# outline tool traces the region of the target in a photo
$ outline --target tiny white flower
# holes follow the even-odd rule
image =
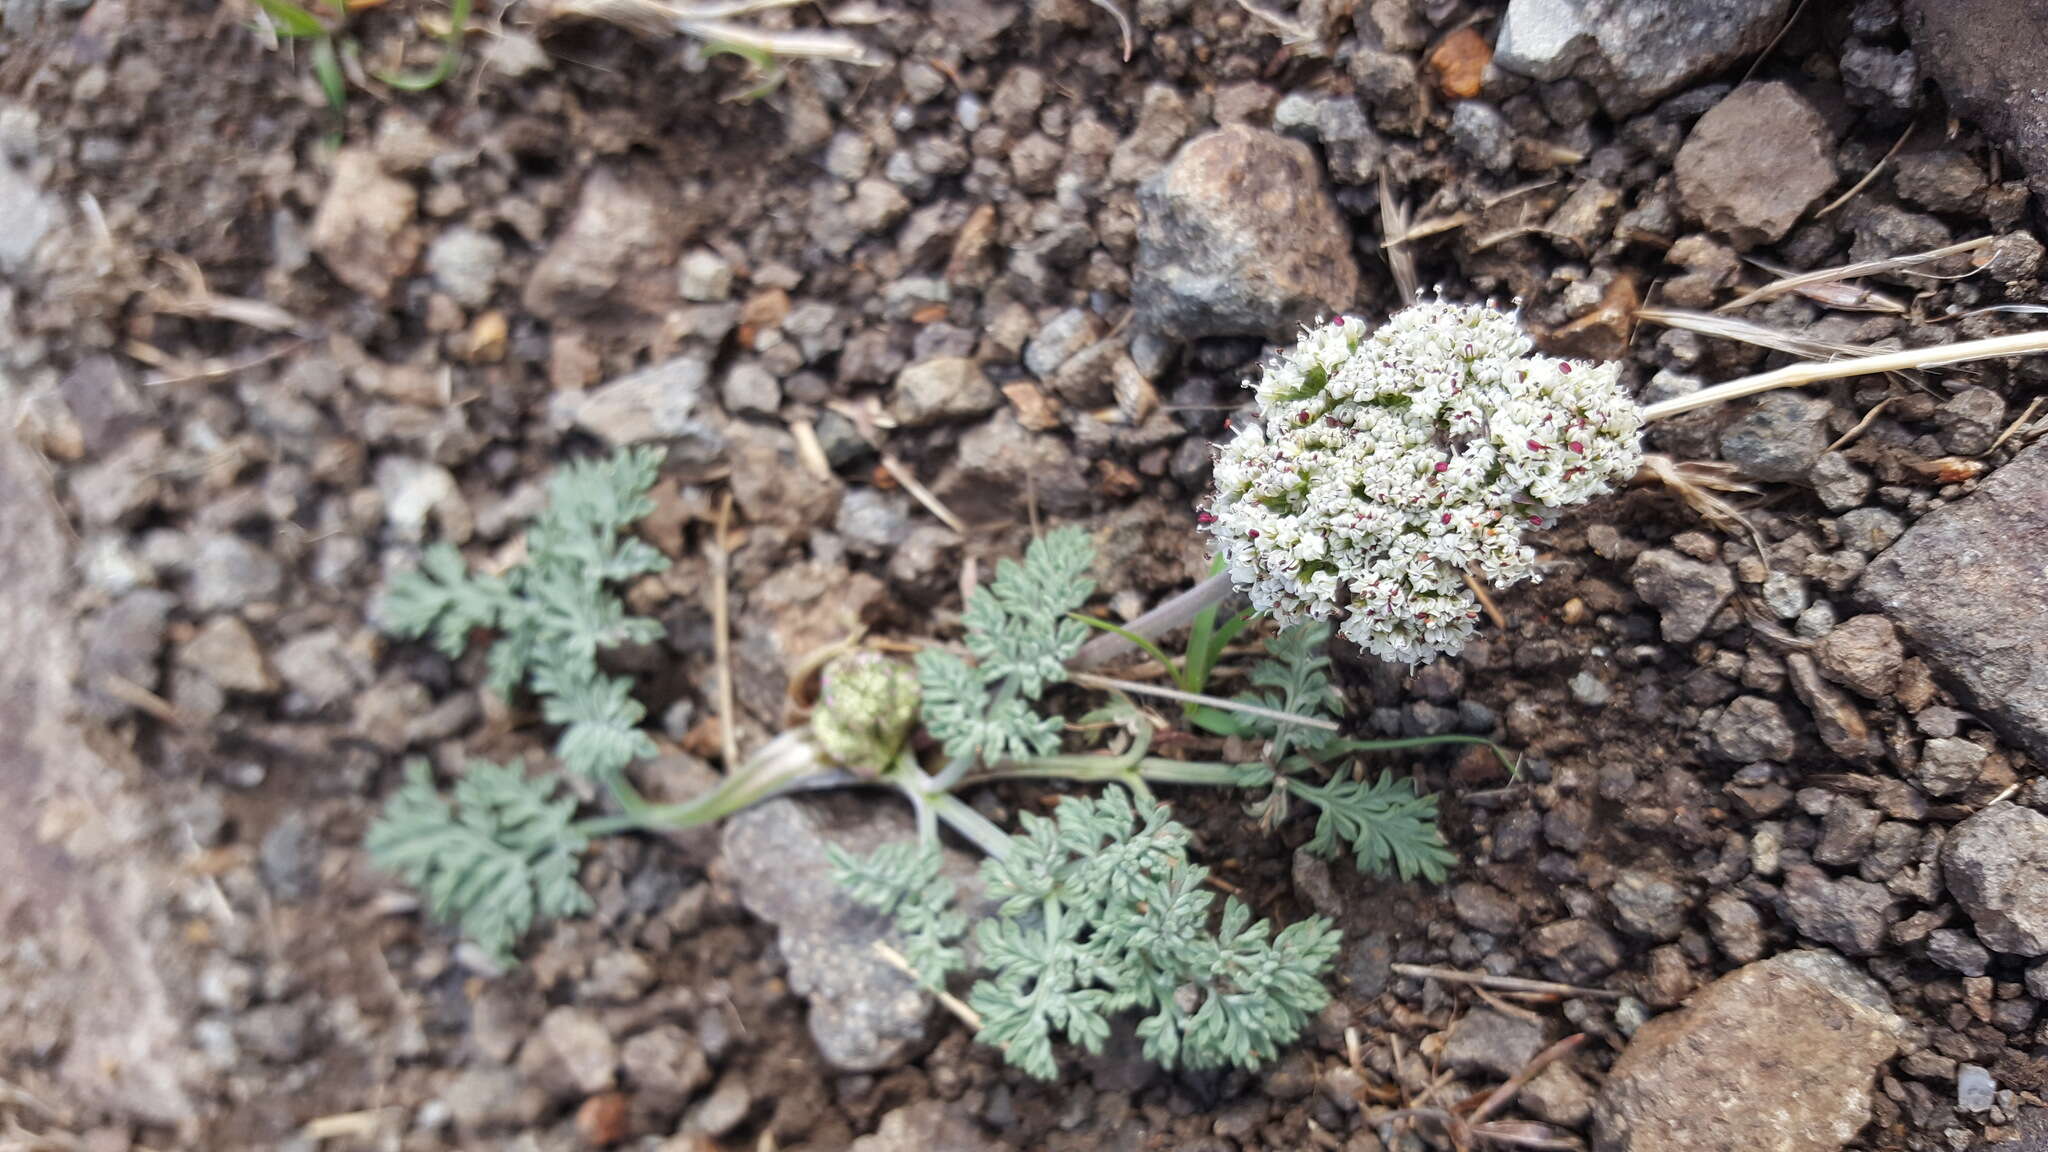
[[[1438,300],[1403,309],[1374,332],[1346,316],[1305,329],[1298,344],[1267,367],[1254,387],[1261,419],[1240,429],[1215,462],[1216,493],[1207,522],[1235,582],[1259,609],[1286,621],[1347,613],[1341,632],[1382,659],[1413,664],[1458,651],[1473,631],[1479,608],[1463,577],[1472,569],[1498,588],[1534,578],[1534,549],[1520,542],[1523,529],[1550,525],[1557,510],[1598,496],[1640,468],[1641,409],[1619,387],[1619,366],[1537,357],[1513,313]]]

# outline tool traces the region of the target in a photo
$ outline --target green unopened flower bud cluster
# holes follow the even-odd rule
[[[1238,586],[1282,623],[1346,614],[1340,632],[1384,660],[1414,664],[1459,651],[1474,628],[1479,606],[1463,579],[1469,569],[1499,588],[1534,577],[1534,550],[1520,540],[1525,528],[1547,526],[1559,509],[1601,494],[1639,468],[1641,411],[1620,386],[1618,366],[1536,356],[1514,313],[1435,300],[1408,307],[1374,332],[1344,316],[1306,329],[1297,345],[1268,366],[1255,386],[1261,420],[1241,428],[1215,463],[1216,497],[1204,517]]]
[[[872,776],[888,767],[896,758],[916,721],[921,696],[917,677],[911,669],[877,653],[859,652],[836,658],[824,671],[820,699],[812,720],[812,730],[821,750],[832,760],[858,774]]]

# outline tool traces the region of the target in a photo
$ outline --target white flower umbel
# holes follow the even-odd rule
[[[1346,614],[1341,633],[1389,662],[1417,663],[1460,650],[1480,612],[1463,574],[1473,570],[1498,588],[1537,576],[1521,531],[1551,524],[1558,509],[1598,496],[1639,469],[1642,411],[1618,384],[1618,366],[1535,356],[1513,312],[1435,301],[1407,307],[1374,332],[1344,316],[1305,330],[1297,345],[1268,366],[1255,386],[1261,419],[1225,445],[1215,466],[1216,495],[1202,522],[1216,538],[1234,581],[1258,607],[1284,622]]]

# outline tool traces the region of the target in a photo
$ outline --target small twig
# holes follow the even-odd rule
[[[1126,63],[1132,59],[1134,46],[1132,25],[1129,16],[1120,5],[1111,0],[1089,0],[1094,6],[1110,14],[1118,26],[1122,43],[1122,58]]]
[[[733,500],[729,490],[722,494],[717,510],[711,549],[712,581],[711,593],[714,634],[714,656],[719,681],[718,702],[722,749],[727,771],[735,771],[740,763],[737,738],[737,716],[731,652],[729,589],[730,562],[727,534]]]
[[[1718,307],[1715,311],[1726,312],[1808,285],[1896,271],[1974,251],[1995,242],[1996,237],[1982,237],[1919,253],[1859,262],[1780,279],[1744,294]]]
[[[2044,402],[2048,400],[2048,396],[2037,396],[2030,403],[2019,418],[2011,423],[1985,452],[1979,455],[1987,456],[1995,452],[2001,447],[2017,432],[2028,423]]]
[[[2006,800],[2016,793],[2020,786],[2019,782],[2015,782],[2009,785],[1983,806],[1987,809]]]
[[[1505,1083],[1493,1091],[1470,1117],[1472,1123],[1480,1123],[1513,1100],[1519,1090],[1545,1068],[1579,1047],[1587,1037],[1582,1032],[1555,1043],[1540,1053]]]
[[[983,1028],[983,1020],[975,1010],[952,994],[942,989],[926,989],[931,991],[937,1001],[969,1027],[978,1031]],[[923,981],[915,969],[903,955],[884,941],[876,940],[871,946],[876,955],[893,968],[923,987]]]
[[[1473,991],[1480,999],[1497,1012],[1535,1023],[1541,1024],[1544,1020],[1543,1015],[1522,1005],[1511,1003],[1502,997],[1515,993],[1494,994],[1483,987],[1474,986]]]
[[[1246,702],[1083,672],[1074,672],[1069,676],[1073,683],[1105,690],[1116,690],[1138,695],[1146,695],[1217,708],[1260,717],[1281,723],[1333,732],[1340,731],[1341,727],[1337,722],[1311,716],[1299,715]]]
[[[107,695],[133,707],[172,727],[183,729],[193,726],[190,719],[162,696],[118,674],[108,673],[99,680],[98,687]]]
[[[306,340],[289,340],[278,347],[232,363],[223,363],[213,360],[204,361],[194,368],[181,363],[179,374],[152,379],[145,379],[141,385],[145,387],[160,387],[191,382],[213,381],[281,359],[305,346]],[[132,341],[125,349],[136,359],[151,362],[154,367],[163,367],[175,361],[167,355],[162,363],[148,361],[146,355],[135,355],[141,347],[150,347]]]
[[[1893,397],[1887,396],[1876,403],[1854,426],[1826,448],[1823,454],[1835,452],[1854,440],[1869,427],[1892,401]]]
[[[1840,196],[1816,212],[1815,219],[1825,217],[1852,199],[1873,181],[1910,138],[1917,127],[1918,122],[1914,121],[1908,125],[1896,142],[1865,175]]]
[[[1625,994],[1617,991],[1587,988],[1560,983],[1481,973],[1471,973],[1458,970],[1394,962],[1389,970],[1399,975],[1484,987],[1498,991],[1550,993],[1562,996],[1618,1000]]]
[[[919,481],[913,472],[891,453],[884,452],[881,457],[882,466],[892,477],[922,505],[943,523],[957,533],[964,536],[969,532],[964,522]]]
[[[1645,407],[1643,414],[1645,421],[1659,420],[1730,400],[1782,388],[1838,379],[2032,354],[2048,350],[2048,330],[2037,331],[1817,364],[1801,364],[1743,378]]]
[[[323,1140],[347,1137],[365,1139],[375,1134],[383,1122],[385,1109],[372,1109],[322,1116],[307,1122],[301,1130],[301,1138],[318,1143]]]
[[[1378,170],[1378,195],[1383,237],[1405,236],[1411,226],[1407,210],[1395,197],[1388,168],[1383,163]],[[1402,302],[1415,301],[1420,291],[1419,278],[1413,253],[1405,245],[1383,244],[1383,251]]]
[[[1504,632],[1508,629],[1508,621],[1490,595],[1483,582],[1468,569],[1463,574],[1464,580],[1497,630]]]

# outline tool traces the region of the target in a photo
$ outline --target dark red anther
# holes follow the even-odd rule
[[[1204,525],[1212,524],[1216,521],[1216,517],[1207,511],[1198,513],[1198,523]]]
[[[1450,464],[1446,461],[1439,461],[1434,466],[1434,471],[1438,473],[1443,473],[1449,470]]]
[[[1547,450],[1546,446],[1532,438],[1527,441],[1527,448],[1532,451],[1542,451]]]
[[[1560,362],[1558,366],[1560,374],[1570,375],[1571,370],[1571,365],[1567,362]]]
[[[1535,516],[1531,515],[1529,519],[1530,524],[1540,527],[1543,525],[1543,519],[1539,516]]]
[[[1260,536],[1259,530],[1253,529],[1247,532],[1248,539],[1258,539]]]
[[[1452,514],[1448,512],[1442,513],[1441,523],[1448,524],[1452,521]]]
[[[1345,324],[1345,319],[1341,314],[1334,317],[1332,321],[1333,326],[1337,327],[1341,327]]]
[[[1310,423],[1313,419],[1313,414],[1307,410],[1301,410],[1297,415],[1298,422],[1302,424]]]
[[[1569,443],[1570,450],[1575,454],[1584,454],[1584,447],[1582,442],[1575,440]]]
[[[1342,422],[1334,416],[1327,416],[1324,421],[1327,426],[1334,428],[1340,428],[1343,426]]]

